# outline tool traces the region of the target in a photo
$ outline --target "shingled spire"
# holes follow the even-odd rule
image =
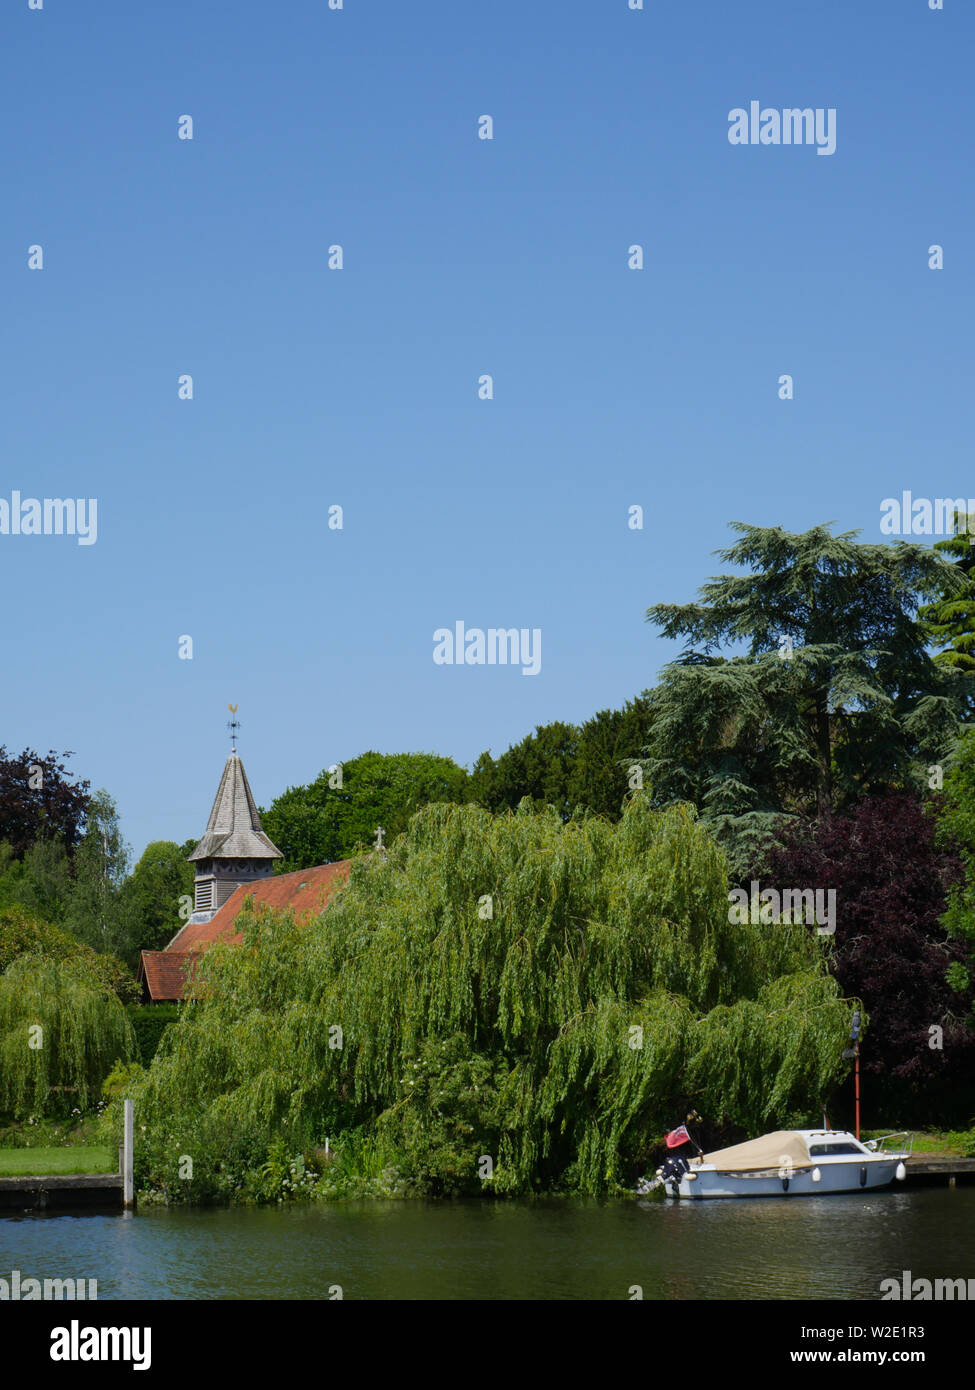
[[[233,750],[226,762],[204,835],[188,859],[196,864],[194,911],[191,921],[197,923],[208,922],[240,884],[263,878],[271,874],[273,861],[284,857],[264,832],[243,765],[238,753]]]
[[[188,857],[191,862],[217,857],[251,858],[272,860],[283,857],[264,832],[242,761],[236,752],[232,752],[226,762],[203,838]]]

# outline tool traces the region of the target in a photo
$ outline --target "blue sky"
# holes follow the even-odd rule
[[[97,497],[99,539],[0,535],[4,643],[0,743],[74,750],[74,770],[114,794],[136,856],[148,840],[201,833],[227,748],[227,702],[240,705],[242,755],[260,803],[365,749],[439,751],[467,764],[555,718],[581,720],[648,687],[677,649],[643,620],[648,604],[692,599],[736,519],[799,530],[829,519],[878,541],[881,499],[896,492],[958,496],[970,488],[972,229],[970,58],[975,19],[963,0],[856,0],[647,1],[641,13],[622,0],[348,1],[335,12],[323,0],[145,3],[11,0],[0,15],[0,69],[8,113],[2,160],[0,496]],[[541,628],[543,669],[435,666],[432,633],[461,619],[471,626]],[[769,107],[836,107],[837,149],[730,146],[728,112],[754,99]],[[945,246],[945,270],[927,269],[931,243]],[[628,506],[645,507],[644,530],[627,529]],[[477,400],[480,374],[493,375],[495,399]],[[645,269],[627,269],[630,244],[644,246]],[[329,505],[344,507],[344,530],[327,529]],[[176,398],[182,373],[193,374],[194,400]],[[480,115],[494,117],[494,140],[476,138]],[[44,270],[27,270],[27,247],[40,244]],[[795,378],[795,400],[778,399],[782,373]],[[328,246],[343,246],[344,269],[328,270]],[[194,660],[178,659],[180,635],[194,637]],[[194,118],[193,141],[176,138],[184,114]]]

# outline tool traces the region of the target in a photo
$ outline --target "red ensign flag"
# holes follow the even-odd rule
[[[681,1126],[666,1135],[666,1144],[668,1148],[674,1148],[691,1141],[687,1130],[685,1126]]]

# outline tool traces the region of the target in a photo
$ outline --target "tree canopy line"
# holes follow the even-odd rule
[[[194,837],[181,846],[167,840],[150,843],[132,869],[115,802],[105,789],[90,793],[88,781],[75,781],[65,765],[70,753],[40,755],[30,749],[14,758],[0,745],[0,921],[17,908],[42,922],[60,927],[79,942],[101,953],[113,954],[132,969],[137,965],[139,949],[163,947],[178,928],[179,897],[193,892],[193,870],[185,857],[197,843]],[[30,767],[40,770],[29,775],[35,786],[28,787],[26,772]]]
[[[697,602],[651,606],[646,617],[684,648],[652,688],[583,722],[544,724],[496,758],[485,751],[468,771],[444,755],[365,753],[285,791],[261,812],[265,829],[284,854],[277,873],[357,856],[351,884],[319,924],[298,933],[281,918],[251,924],[251,952],[209,952],[205,996],[185,1010],[144,1082],[143,1103],[168,1133],[210,1137],[196,1193],[258,1193],[294,1167],[280,1158],[342,1132],[330,1173],[433,1190],[481,1190],[468,1151],[495,1156],[495,1191],[557,1186],[602,1191],[643,1158],[642,1142],[683,1105],[694,1105],[725,1131],[811,1115],[845,1073],[841,1035],[855,1000],[867,1011],[863,1064],[869,1100],[892,1123],[971,1123],[975,1110],[975,732],[975,556],[961,532],[930,548],[904,541],[875,546],[822,525],[802,534],[735,523],[736,541],[718,555],[736,570],[705,582]],[[191,840],[150,844],[131,872],[111,797],[71,778],[62,755],[0,755],[0,1047],[19,994],[11,974],[34,927],[32,951],[104,998],[103,1052],[140,947],[162,947],[176,929],[179,896],[192,892]],[[727,887],[753,884],[837,889],[836,936],[820,938],[807,928],[727,926]],[[144,1180],[175,1194],[168,1150],[147,1143]],[[366,857],[379,823],[394,846],[386,861]],[[343,1027],[337,1057],[311,1024]],[[112,955],[114,982],[92,974],[92,959]],[[681,884],[678,905],[661,863],[668,853]],[[631,1028],[645,1027],[641,1049],[629,1046]],[[478,916],[483,896],[493,899],[493,919]],[[783,1035],[782,1012],[794,1017],[795,1032]],[[33,1105],[44,1090],[36,1064]]]

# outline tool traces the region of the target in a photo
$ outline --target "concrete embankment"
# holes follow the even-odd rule
[[[0,1213],[8,1215],[36,1211],[97,1210],[106,1211],[123,1210],[123,1180],[121,1174],[78,1174],[80,1175],[23,1176],[0,1178]]]

